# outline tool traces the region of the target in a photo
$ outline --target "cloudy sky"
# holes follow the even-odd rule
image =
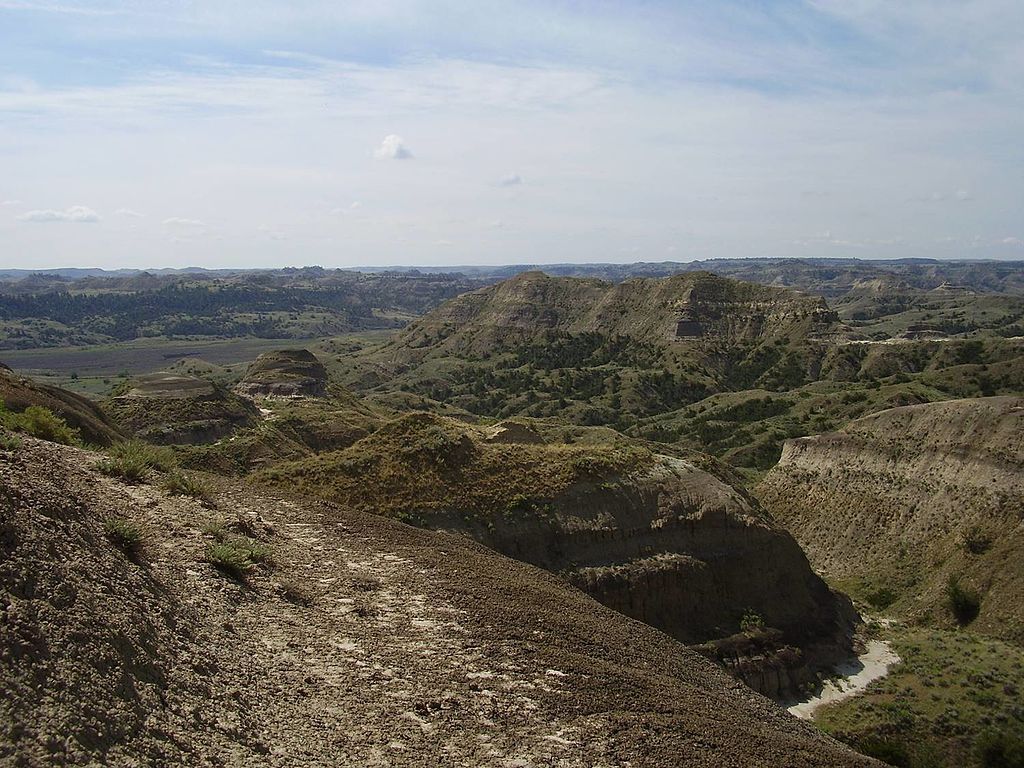
[[[252,266],[688,260],[715,257],[800,256],[1024,258],[1024,4],[1018,0],[667,0],[660,2],[433,0],[277,0],[0,0],[0,267]]]

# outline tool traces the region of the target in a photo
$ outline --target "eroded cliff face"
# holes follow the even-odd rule
[[[948,585],[951,575],[979,594],[982,603],[974,628],[1019,641],[1024,640],[1021,606],[1024,601],[1024,471],[1024,398],[993,397],[915,405],[887,410],[852,422],[839,432],[787,441],[780,461],[755,491],[766,508],[796,536],[816,568],[876,601],[914,617],[948,623],[954,620],[948,605]]]
[[[260,420],[258,410],[252,403],[222,388],[206,379],[183,374],[167,373],[152,373],[138,376],[131,380],[126,391],[105,401],[104,408],[127,431],[147,441],[159,444],[192,444],[211,443],[231,434],[238,429],[252,426]]]
[[[235,386],[234,392],[250,398],[283,397],[287,398],[304,397],[319,397],[326,394],[328,379],[327,371],[317,357],[311,351],[304,349],[278,350],[261,354],[248,368],[241,381]]]
[[[466,532],[497,551],[557,573],[604,604],[699,648],[761,693],[779,698],[793,695],[818,672],[851,654],[851,637],[858,618],[847,598],[832,591],[811,569],[802,551],[790,534],[772,522],[746,495],[683,460],[656,455],[652,467],[615,483],[578,483],[543,508],[530,507],[484,521],[442,513],[425,517],[426,526]],[[756,636],[761,642],[743,642]]]
[[[501,553],[559,574],[606,605],[660,629],[689,645],[729,638],[742,632],[776,631],[758,657],[707,652],[770,695],[787,695],[817,671],[849,655],[855,614],[847,599],[831,591],[812,571],[798,544],[743,492],[685,460],[633,447],[489,443],[486,431],[427,414],[417,414],[394,422],[351,448],[270,470],[261,479],[369,511],[394,515],[424,527],[465,533]],[[762,682],[759,671],[769,667],[785,670],[770,682]]]

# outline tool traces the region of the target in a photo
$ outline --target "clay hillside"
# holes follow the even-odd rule
[[[525,272],[515,277],[451,300],[402,331],[390,349],[396,361],[417,361],[424,357],[482,355],[554,334],[599,333],[610,336],[620,336],[664,346],[676,341],[705,342],[759,343],[769,339],[801,339],[828,335],[836,329],[836,317],[822,300],[792,291],[722,278],[706,273],[681,274],[661,279],[635,279],[616,284],[590,279],[551,277],[542,272]]]
[[[256,476],[258,481],[285,490],[323,497],[346,507],[391,516],[429,528],[465,533],[499,552],[558,573],[605,604],[663,630],[686,643],[722,641],[703,650],[724,662],[754,688],[775,697],[791,696],[819,670],[849,656],[855,615],[847,599],[831,591],[812,571],[796,542],[723,474],[711,458],[698,454],[688,459],[657,452],[620,436],[614,441],[580,430],[571,444],[539,433],[525,424],[479,427],[421,412],[398,418],[346,449],[275,466]],[[761,631],[739,636],[755,624]],[[742,650],[730,644],[743,639]]]
[[[946,625],[961,624],[1000,637],[1024,643],[1024,571],[1024,398],[992,397],[893,408],[855,421],[837,432],[787,441],[780,461],[755,491],[767,509],[798,538],[815,567],[859,597],[881,608]]]
[[[537,568],[514,562],[468,540],[318,503],[297,504],[218,480],[207,501],[171,496],[154,481],[131,486],[95,471],[100,455],[26,438],[0,455],[2,611],[0,630],[0,762],[12,765],[257,765],[478,766],[482,765],[849,766],[874,764],[793,718],[664,634],[606,608]]]

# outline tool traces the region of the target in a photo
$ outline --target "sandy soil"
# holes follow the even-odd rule
[[[819,708],[825,705],[851,698],[864,690],[874,681],[884,677],[892,666],[900,662],[899,657],[888,642],[877,640],[869,640],[864,654],[835,669],[840,678],[827,681],[819,694],[807,700],[786,707],[790,713],[802,719],[811,719]]]

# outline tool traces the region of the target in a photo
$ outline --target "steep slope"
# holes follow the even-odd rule
[[[248,368],[240,382],[233,388],[237,393],[249,397],[317,397],[325,394],[328,381],[327,371],[314,354],[305,348],[293,350],[276,350],[261,354]]]
[[[120,423],[137,436],[151,442],[166,444],[188,444],[212,442],[230,434],[237,429],[254,425],[258,418],[257,408],[249,401],[204,378],[177,373],[152,373],[138,376],[130,381],[125,392],[105,400],[104,406]]]
[[[1024,398],[992,397],[915,405],[887,410],[855,421],[838,432],[788,441],[778,464],[755,491],[767,509],[798,538],[815,567],[863,597],[916,618],[952,624],[950,578],[958,579],[963,592],[978,591],[981,608],[973,628],[1024,643],[1024,482]],[[971,618],[969,612],[960,616],[961,623]]]
[[[219,513],[148,486],[125,486],[92,470],[97,455],[29,440],[14,453],[0,452],[0,608],[0,762],[15,765],[227,765],[508,766],[512,765],[833,766],[874,765],[754,694],[663,634],[604,608],[544,572],[503,558],[463,538],[434,533],[320,504],[300,505],[223,484],[214,501],[232,516],[212,526]],[[203,562],[205,531],[242,531],[272,547],[273,561],[235,582]],[[104,521],[112,518],[139,526],[144,535],[140,554],[129,559],[104,536]]]
[[[78,430],[85,441],[98,445],[106,446],[124,437],[119,428],[102,408],[86,398],[71,392],[18,375],[5,365],[0,364],[0,400],[8,410],[19,412],[33,405],[45,407],[65,420],[69,425]]]
[[[483,355],[541,337],[547,331],[575,334],[597,332],[611,336],[625,336],[660,345],[680,341],[702,341],[706,344],[756,342],[771,338],[819,336],[833,332],[836,318],[821,299],[786,290],[735,281],[704,273],[690,273],[662,279],[636,279],[616,284],[577,278],[553,278],[541,272],[525,272],[501,283],[452,299],[400,333],[391,350],[397,361],[421,360],[424,349],[432,355]]]
[[[744,629],[744,618],[781,634],[766,634],[763,659],[736,671],[753,686],[769,695],[784,696],[813,678],[813,672],[848,655],[854,614],[846,599],[831,592],[812,570],[791,536],[772,522],[747,495],[687,460],[653,453],[620,438],[620,444],[541,443],[536,431],[521,430],[525,438],[494,441],[495,432],[422,412],[397,419],[348,449],[273,467],[257,478],[274,486],[321,496],[351,508],[392,516],[430,528],[464,532],[501,553],[558,573],[605,604],[691,644],[728,638]]]
[[[539,272],[527,272],[498,284],[455,298],[413,323],[389,343],[344,361],[345,384],[372,394],[407,392],[476,414],[502,418],[512,416],[555,417],[586,425],[603,424],[626,428],[639,417],[666,412],[701,399],[715,391],[763,387],[771,389],[788,388],[816,379],[828,341],[841,332],[838,320],[821,299],[786,290],[728,280],[705,273],[689,273],[662,279],[636,279],[617,284],[578,278],[553,278]]]

